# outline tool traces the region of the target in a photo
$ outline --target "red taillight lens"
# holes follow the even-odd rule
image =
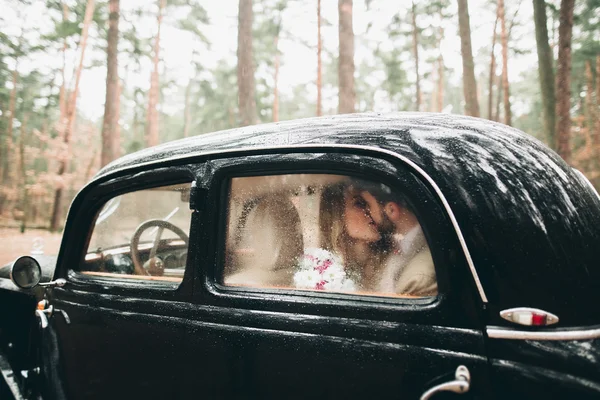
[[[533,313],[531,317],[531,325],[534,326],[545,326],[547,323],[547,315],[535,313]]]

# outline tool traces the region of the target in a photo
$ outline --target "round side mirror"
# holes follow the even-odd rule
[[[30,289],[38,285],[41,279],[42,272],[39,263],[33,258],[29,256],[23,256],[15,260],[11,267],[10,278],[15,285],[22,289]]]

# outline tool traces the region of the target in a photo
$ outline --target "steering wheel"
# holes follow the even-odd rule
[[[158,230],[155,236],[154,242],[149,256],[149,260],[153,260],[156,255],[161,236],[165,228],[173,232],[183,240],[188,247],[189,245],[189,238],[184,231],[175,225],[167,221],[157,219],[153,219],[144,222],[136,228],[136,230],[131,239],[130,245],[131,247],[131,256],[134,266],[134,272],[138,275],[150,275],[144,268],[139,255],[139,250],[138,248],[140,239],[143,233],[148,229],[155,226]]]

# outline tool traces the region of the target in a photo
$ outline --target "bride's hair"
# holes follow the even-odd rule
[[[319,226],[321,246],[322,248],[330,251],[337,252],[344,258],[344,243],[348,241],[349,237],[346,231],[344,222],[345,194],[350,188],[349,182],[341,182],[336,184],[325,187],[322,191],[320,199],[319,214]]]

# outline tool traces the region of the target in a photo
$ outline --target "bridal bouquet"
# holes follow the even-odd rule
[[[307,248],[300,260],[299,265],[299,269],[294,276],[294,283],[297,288],[320,290],[345,291],[353,291],[357,288],[355,282],[347,276],[345,269],[340,257],[326,250],[319,248]]]

